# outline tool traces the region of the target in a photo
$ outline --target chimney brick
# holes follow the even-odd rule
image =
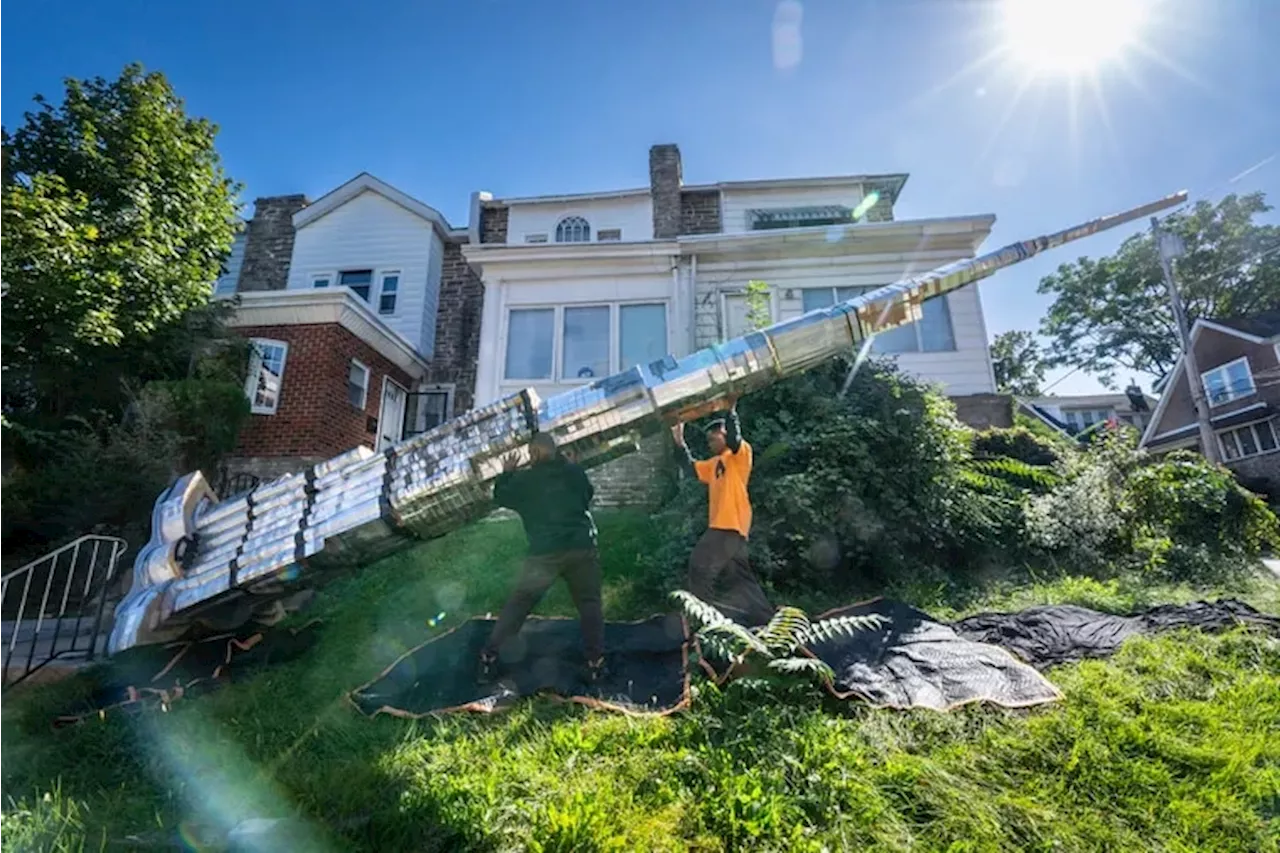
[[[680,152],[677,145],[673,144],[652,145],[649,156],[650,188],[653,216],[653,237],[658,240],[675,238],[680,234],[682,206],[681,199],[682,171]]]
[[[304,194],[256,198],[254,216],[247,226],[244,259],[237,288],[238,292],[281,290],[286,289],[295,235],[291,217],[309,203]]]

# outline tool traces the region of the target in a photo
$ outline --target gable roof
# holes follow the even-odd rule
[[[362,172],[354,178],[326,194],[313,203],[304,207],[292,216],[295,229],[303,227],[319,219],[365,192],[373,192],[398,205],[429,222],[444,237],[448,237],[454,230],[438,211],[390,185],[367,172]]]
[[[1280,309],[1270,309],[1256,314],[1243,317],[1220,319],[1197,319],[1190,330],[1191,347],[1195,347],[1202,332],[1207,329],[1237,337],[1256,344],[1266,343],[1270,338],[1280,335]],[[1184,370],[1184,357],[1180,353],[1175,365],[1158,384],[1164,384],[1159,401],[1139,443],[1139,447],[1146,447],[1157,434],[1156,430],[1162,420],[1169,401],[1175,393],[1190,393],[1185,382],[1182,378]]]

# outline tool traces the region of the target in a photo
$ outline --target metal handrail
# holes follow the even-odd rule
[[[127,549],[127,542],[121,538],[101,535],[85,535],[0,577],[0,618],[11,610],[9,592],[21,585],[22,592],[17,600],[17,613],[12,622],[3,622],[7,636],[3,638],[3,675],[0,686],[6,688],[18,683],[57,657],[81,653],[88,662],[94,659],[102,631],[110,584],[115,578],[120,558]],[[20,658],[23,651],[19,644],[26,627],[24,620],[35,597],[32,587],[34,578],[39,589],[38,571],[47,565],[47,572],[26,651],[26,660],[15,673],[13,669],[15,651]],[[65,622],[69,622],[73,613],[75,621],[68,648],[58,648]],[[52,633],[47,650],[37,660],[37,650],[47,634],[48,622],[52,622]],[[87,648],[79,647],[86,618],[90,629]],[[61,566],[66,573],[59,594],[55,592],[55,582]],[[88,557],[83,574],[83,585],[78,582],[82,554]],[[52,615],[49,608],[51,593],[57,604]],[[77,601],[71,595],[78,587],[80,591]],[[104,571],[98,573],[105,559]]]

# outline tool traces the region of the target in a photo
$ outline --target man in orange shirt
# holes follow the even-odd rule
[[[752,518],[747,486],[752,469],[753,451],[750,444],[742,440],[735,402],[725,420],[716,420],[707,429],[707,442],[713,458],[695,461],[684,440],[683,423],[672,428],[678,459],[684,469],[709,487],[709,525],[690,555],[688,586],[691,593],[703,600],[717,605],[726,615],[747,626],[766,624],[776,610],[765,596],[749,565],[747,544]]]

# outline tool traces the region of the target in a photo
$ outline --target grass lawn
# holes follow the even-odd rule
[[[535,700],[494,718],[463,716],[427,722],[361,718],[342,699],[406,649],[463,619],[499,608],[525,547],[517,522],[479,524],[376,565],[330,588],[307,615],[326,620],[319,643],[305,658],[162,713],[116,718],[51,733],[47,718],[68,696],[87,689],[85,679],[33,690],[6,703],[3,716],[3,839],[6,849],[92,850],[200,840],[249,817],[296,817],[308,840],[292,849],[396,851],[476,849],[583,850],[1113,850],[1280,851],[1280,643],[1240,631],[1214,637],[1188,633],[1131,641],[1113,660],[1057,668],[1048,675],[1065,693],[1065,703],[1025,712],[972,706],[950,714],[878,711],[822,699],[815,688],[765,696],[701,685],[690,713],[642,721]],[[957,607],[936,590],[895,593],[940,616],[1061,601],[1114,610],[1204,595],[1194,590],[1068,579],[992,590]],[[660,583],[637,570],[634,557],[647,540],[648,518],[632,514],[601,514],[608,618],[637,618],[667,607]],[[1263,579],[1237,594],[1262,609],[1280,613],[1280,583]],[[557,587],[538,612],[572,614],[567,592]],[[426,619],[445,611],[444,626],[431,629]]]

